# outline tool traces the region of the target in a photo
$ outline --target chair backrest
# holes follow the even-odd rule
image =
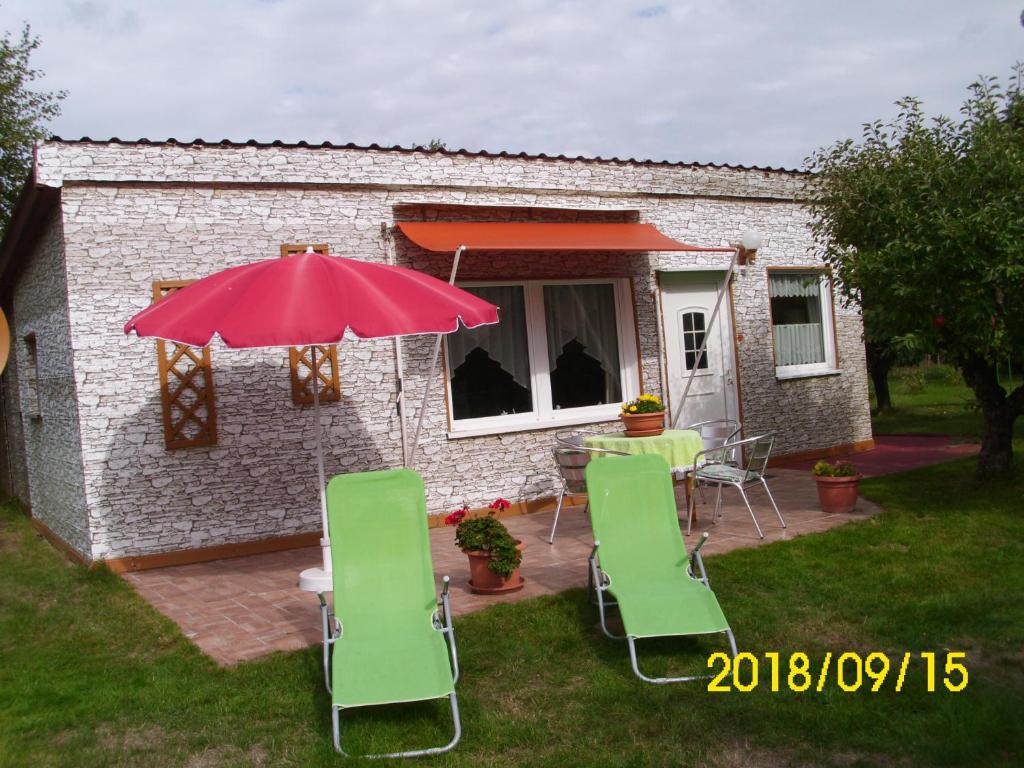
[[[556,446],[567,448],[583,448],[586,437],[598,434],[597,432],[585,430],[560,430],[555,433]]]
[[[725,443],[733,441],[740,434],[740,426],[737,421],[730,419],[717,419],[697,423],[687,426],[686,429],[700,432],[704,450],[722,447]]]
[[[756,479],[764,474],[774,443],[774,435],[770,433],[741,440],[728,442],[721,447],[721,454],[714,456],[715,461],[726,461],[723,457],[734,456],[737,463],[746,454],[744,482]]]
[[[590,453],[586,450],[571,448],[554,448],[553,453],[558,470],[567,492],[573,494],[586,493],[585,467],[590,462]]]
[[[378,626],[383,616],[402,617],[401,623],[427,621],[437,607],[423,483],[418,473],[408,468],[337,475],[327,486],[328,522],[333,568],[334,604],[348,634],[361,628]]]
[[[774,435],[769,433],[748,439],[751,446],[747,448],[746,479],[754,479],[754,476],[763,476],[774,445]]]
[[[616,584],[642,589],[666,579],[671,579],[687,558],[686,548],[680,529],[670,467],[661,455],[646,454],[590,462],[586,470],[593,536],[600,544],[598,555],[602,569],[612,577],[613,590]]]

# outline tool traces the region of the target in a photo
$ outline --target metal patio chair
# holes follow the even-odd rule
[[[699,432],[702,440],[703,448],[706,451],[720,447],[741,437],[742,428],[738,421],[731,419],[714,419],[687,425],[684,429]],[[687,483],[687,500],[689,500],[690,484],[692,477],[692,469],[688,467],[677,471],[681,480]],[[727,463],[735,463],[735,459],[730,458]],[[704,500],[703,490],[700,489],[702,500]]]
[[[594,454],[614,456],[624,456],[629,454],[611,450],[585,447],[582,441],[585,436],[593,433],[574,431],[571,438],[560,439],[559,435],[565,433],[556,433],[556,442],[559,447],[554,448],[553,453],[561,484],[553,522],[548,543],[552,545],[565,496],[586,494],[585,468]],[[585,515],[589,507],[589,497],[584,509]],[[578,438],[578,443],[568,442]]]
[[[734,659],[737,654],[735,638],[707,578],[700,550],[707,538],[706,532],[690,554],[680,531],[669,463],[660,455],[634,455],[611,461],[595,461],[585,470],[592,504],[591,516],[594,544],[589,560],[591,586],[597,604],[602,631],[610,638],[627,640],[633,672],[647,683],[663,684],[695,680],[709,675],[694,675],[651,678],[639,670],[636,643],[637,639],[712,634],[724,634]],[[614,635],[607,626],[606,611],[610,604],[617,605],[626,635]]]
[[[696,485],[716,485],[717,492],[713,522],[717,522],[722,512],[722,490],[724,486],[732,486],[738,490],[750,514],[760,538],[764,538],[763,532],[751,507],[745,489],[749,486],[760,483],[763,487],[782,526],[786,529],[786,523],[774,500],[764,476],[765,470],[774,444],[774,435],[768,434],[741,440],[728,442],[718,447],[702,451],[695,456],[691,471]],[[690,494],[686,535],[691,532],[695,511],[695,494]],[[746,461],[740,466],[745,453]]]

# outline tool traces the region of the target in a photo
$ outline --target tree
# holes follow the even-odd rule
[[[34,143],[49,136],[43,123],[56,117],[60,111],[59,101],[67,95],[64,91],[50,92],[32,90],[29,85],[43,74],[30,66],[30,55],[40,44],[39,38],[31,34],[26,23],[19,38],[13,41],[8,31],[0,40],[0,231],[5,231],[30,168]]]
[[[848,139],[814,152],[805,163],[816,175],[810,204],[811,228],[844,299],[861,302],[869,341],[892,339],[941,354],[957,366],[975,395],[985,422],[976,474],[981,478],[1012,472],[1012,426],[1024,409],[1024,385],[1009,392],[999,382],[996,366],[1024,348],[1024,97],[1021,92],[1023,69],[1019,64],[1006,89],[993,77],[972,84],[958,120],[942,117],[926,122],[919,100],[907,98],[897,103],[901,110],[894,122],[865,124],[860,144]]]

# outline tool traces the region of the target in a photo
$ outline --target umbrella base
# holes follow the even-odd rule
[[[333,577],[331,572],[318,567],[303,570],[299,575],[298,586],[301,590],[317,593],[324,593],[333,591]]]

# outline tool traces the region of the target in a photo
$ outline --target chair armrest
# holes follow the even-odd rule
[[[446,574],[442,580],[443,583],[441,595],[441,602],[443,617],[443,623],[441,630],[446,638],[449,649],[450,659],[453,675],[453,683],[457,683],[459,678],[460,671],[454,635],[454,629],[451,615],[449,597],[449,591],[450,577]]]
[[[706,586],[710,586],[708,580],[702,557],[700,551],[703,546],[709,538],[709,534],[705,531],[701,536],[699,541],[692,551],[690,559],[690,570],[692,575],[694,572],[694,566],[696,566],[700,573],[700,579]]]
[[[696,473],[697,469],[705,464],[712,463],[725,463],[721,460],[715,461],[701,461],[702,457],[714,454],[720,454],[724,460],[724,451],[722,446],[714,448],[706,449],[699,452],[695,455],[693,461],[692,472]]]

